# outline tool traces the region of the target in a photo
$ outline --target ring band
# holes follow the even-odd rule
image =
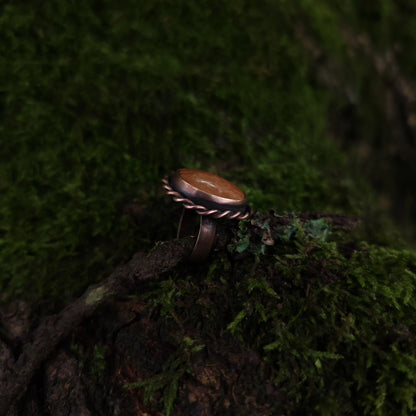
[[[183,208],[182,214],[179,223],[177,237],[178,238],[195,235],[195,221],[196,217],[199,217],[199,228],[194,247],[188,260],[195,263],[203,261],[209,255],[215,239],[216,231],[216,221],[208,216],[197,215],[194,211]]]
[[[241,189],[227,180],[209,172],[193,169],[181,169],[162,180],[165,191],[176,202],[182,203],[184,207],[178,227],[177,237],[196,236],[196,243],[188,260],[195,262],[201,262],[207,258],[214,243],[216,228],[216,219],[224,218],[238,220],[248,219],[251,214],[251,209],[247,203],[245,194]],[[199,215],[199,230],[197,234],[195,226]]]

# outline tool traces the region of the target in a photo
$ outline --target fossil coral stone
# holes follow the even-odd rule
[[[193,169],[180,169],[177,173],[183,180],[194,188],[207,194],[230,200],[237,202],[241,202],[245,201],[245,194],[240,188],[227,180],[209,172]]]

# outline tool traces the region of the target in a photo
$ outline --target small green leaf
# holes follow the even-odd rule
[[[248,248],[250,243],[250,239],[249,236],[245,236],[239,243],[236,248],[236,250],[238,253],[242,253],[243,252]]]

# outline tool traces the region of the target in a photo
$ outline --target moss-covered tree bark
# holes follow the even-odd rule
[[[415,151],[416,59],[415,4],[409,0],[348,1],[338,4],[329,0],[196,2],[192,1],[91,2],[54,0],[50,2],[5,2],[0,8],[0,200],[0,379],[3,414],[13,399],[9,415],[120,414],[348,414],[405,415],[414,413],[415,319],[414,287],[415,269]],[[180,264],[167,271],[157,262],[146,267],[163,272],[156,283],[146,282],[131,293],[109,297],[111,291],[93,292],[94,308],[77,309],[93,287],[107,287],[116,270],[126,270],[137,252],[148,253],[158,240],[172,244],[180,209],[165,198],[159,182],[164,175],[182,167],[208,169],[242,186],[257,215],[240,226],[223,224],[215,252],[203,266]],[[52,339],[47,348],[37,343],[41,334]],[[179,252],[170,259],[172,266],[182,258]]]
[[[2,343],[2,389],[0,409],[6,415],[6,409],[13,403],[11,414],[150,414],[299,414],[313,410],[327,415],[342,407],[343,414],[392,414],[399,409],[411,408],[411,398],[414,392],[412,355],[415,341],[412,331],[416,317],[416,308],[413,300],[416,280],[416,255],[408,251],[383,248],[359,242],[351,233],[358,224],[357,220],[337,215],[317,214],[283,217],[273,212],[266,216],[259,215],[237,226],[223,228],[214,253],[205,265],[184,265],[171,269],[176,262],[188,256],[193,242],[159,245],[150,256],[143,256],[112,274],[109,279],[91,290],[57,316],[46,319],[38,330],[18,340],[9,335],[9,347]],[[160,281],[147,280],[159,271],[167,271]],[[11,355],[20,349],[24,350],[13,367]],[[126,289],[135,287],[135,279],[140,286],[126,297]]]

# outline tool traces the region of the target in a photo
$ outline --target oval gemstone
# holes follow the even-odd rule
[[[199,190],[206,193],[223,198],[240,201],[245,199],[245,194],[240,188],[227,180],[209,172],[195,169],[180,169],[178,172],[181,178],[190,185]]]

